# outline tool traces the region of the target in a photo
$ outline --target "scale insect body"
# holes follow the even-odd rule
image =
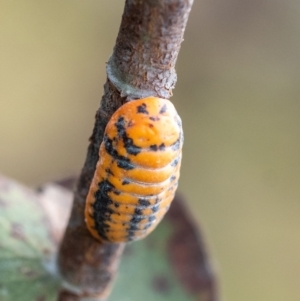
[[[100,146],[99,159],[86,201],[85,216],[87,227],[91,234],[98,240],[115,243],[131,241],[144,238],[156,227],[167,211],[173,199],[178,183],[181,160],[181,153],[183,141],[183,135],[181,121],[173,105],[169,100],[153,97],[130,101],[119,108],[112,116],[106,127],[103,141]]]

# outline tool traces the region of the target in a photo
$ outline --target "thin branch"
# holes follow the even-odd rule
[[[58,262],[60,272],[65,281],[66,285],[60,296],[59,300],[76,300],[77,296],[95,296],[100,300],[105,300],[109,293],[118,268],[118,264],[125,244],[101,244],[90,235],[85,225],[84,216],[85,201],[99,156],[98,153],[106,125],[114,112],[127,100],[141,98],[152,95],[164,98],[169,98],[175,85],[176,79],[175,65],[186,24],[193,0],[126,0],[125,7],[119,32],[115,47],[107,66],[108,79],[104,86],[104,91],[99,110],[97,111],[94,129],[91,137],[86,159],[76,188],[71,216],[59,251]],[[68,299],[64,297],[68,295]],[[73,295],[73,299],[69,297]]]

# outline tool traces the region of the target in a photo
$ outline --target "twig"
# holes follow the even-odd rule
[[[107,71],[108,79],[104,86],[104,92],[99,110],[97,111],[95,124],[85,163],[76,188],[71,216],[59,251],[58,262],[60,272],[65,281],[66,285],[59,298],[60,301],[79,300],[80,296],[90,297],[95,296],[100,300],[105,300],[109,294],[112,284],[124,246],[123,244],[101,244],[90,235],[85,225],[84,216],[85,199],[99,158],[98,151],[103,138],[105,126],[112,115],[126,100],[142,98],[148,96],[156,96],[164,98],[170,98],[176,81],[176,73],[174,68],[185,28],[193,0],[126,0],[125,7],[121,24],[114,51],[107,65]]]

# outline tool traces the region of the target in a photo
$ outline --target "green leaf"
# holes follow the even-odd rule
[[[171,224],[167,221],[163,221],[156,230],[147,239],[130,244],[125,251],[120,267],[119,274],[117,281],[109,301],[136,301],[140,300],[147,301],[165,301],[169,300],[176,301],[192,301],[196,300],[194,296],[188,294],[184,289],[175,274],[168,253],[168,240],[172,234]]]
[[[30,190],[0,176],[0,301],[55,301],[57,297],[57,292],[59,285],[59,279],[55,272],[54,255],[54,244],[49,236],[48,226],[43,211],[38,202],[36,195]]]

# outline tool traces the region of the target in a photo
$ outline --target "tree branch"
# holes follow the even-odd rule
[[[59,300],[77,300],[81,296],[95,296],[100,300],[106,300],[118,267],[118,263],[125,244],[103,244],[97,241],[89,234],[84,221],[84,213],[85,201],[99,156],[98,153],[106,125],[112,115],[126,100],[142,98],[148,96],[156,96],[164,98],[169,98],[175,85],[176,79],[175,65],[188,17],[193,1],[189,0],[127,0],[116,44],[112,55],[107,65],[107,71],[108,79],[104,86],[104,92],[99,109],[96,115],[95,125],[88,150],[86,160],[76,187],[71,215],[58,255],[58,264],[60,272],[65,281],[66,285],[60,296]],[[69,295],[67,299],[63,296]]]

